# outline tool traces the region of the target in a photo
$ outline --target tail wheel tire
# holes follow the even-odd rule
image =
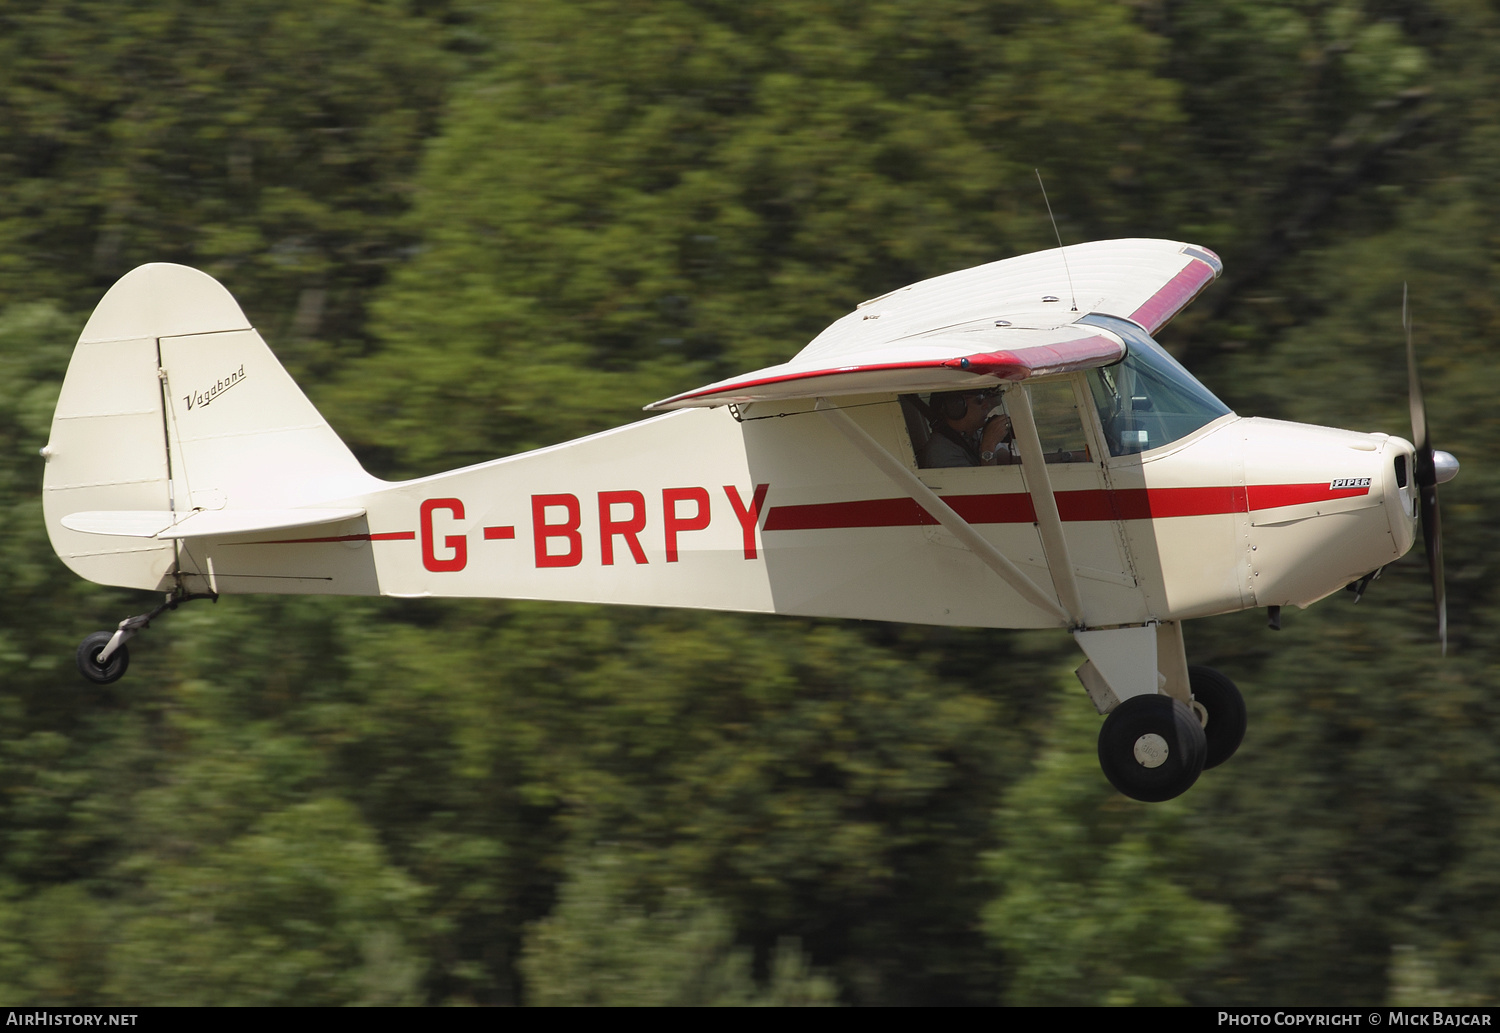
[[[1172,697],[1158,694],[1132,697],[1121,702],[1108,715],[1100,731],[1098,749],[1101,768],[1112,785],[1124,795],[1145,802],[1159,802],[1174,798],[1192,786],[1203,769],[1207,750],[1204,728],[1190,708]]]
[[[1206,714],[1204,725],[1207,747],[1204,769],[1211,769],[1223,763],[1233,756],[1241,744],[1247,728],[1247,713],[1242,694],[1230,679],[1213,668],[1192,665],[1189,669],[1189,682],[1194,701],[1201,706]]]
[[[83,677],[96,684],[108,684],[116,681],[124,675],[129,665],[128,651],[123,643],[111,654],[107,661],[100,663],[97,657],[113,636],[113,632],[104,631],[91,634],[84,639],[77,650],[77,666]]]

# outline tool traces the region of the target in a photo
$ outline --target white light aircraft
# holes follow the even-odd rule
[[[1237,416],[1195,379],[1151,337],[1222,271],[1212,251],[1180,242],[1138,239],[1078,244],[939,276],[863,302],[787,362],[653,403],[664,415],[564,444],[420,479],[390,483],[368,474],[279,364],[229,293],[207,274],[167,263],[142,266],[119,280],[94,311],[72,356],[45,449],[44,518],[56,553],[76,574],[99,583],[167,593],[161,606],[84,639],[77,658],[84,677],[107,684],[125,673],[128,639],[181,602],[228,593],[308,593],[418,597],[496,597],[669,606],[997,628],[1067,629],[1087,656],[1078,675],[1104,719],[1098,748],[1105,775],[1124,794],[1143,801],[1173,798],[1236,751],[1246,727],[1244,701],[1228,677],[1186,662],[1182,621],[1255,607],[1305,606],[1347,585],[1357,590],[1411,548],[1420,516],[1445,637],[1436,487],[1457,473],[1457,460],[1430,447],[1408,332],[1414,444],[1397,437]],[[977,429],[989,412],[1010,423],[1003,439]]]

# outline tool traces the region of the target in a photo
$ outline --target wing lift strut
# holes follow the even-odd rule
[[[987,540],[843,410],[821,396],[814,407],[900,489],[960,541],[1024,599],[1067,626],[1089,660],[1077,672],[1102,714],[1124,699],[1163,691],[1186,702],[1190,699],[1180,623],[1166,622],[1124,627],[1089,628],[1084,619],[1083,601],[1026,390],[1014,387],[1006,392],[1006,410],[1011,414],[1021,460],[1055,594],[1047,593]],[[1167,671],[1158,670],[1163,660]]]

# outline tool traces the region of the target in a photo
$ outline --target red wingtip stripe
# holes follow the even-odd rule
[[[943,366],[981,375],[991,375],[1001,379],[1020,381],[1030,377],[1107,365],[1121,359],[1124,350],[1119,341],[1103,335],[1092,336],[1045,346],[1036,346],[1026,349],[1024,358],[1009,351],[982,353],[943,362]]]
[[[1131,319],[1153,334],[1163,326],[1216,278],[1217,274],[1214,268],[1204,260],[1194,257],[1186,266],[1131,315]]]

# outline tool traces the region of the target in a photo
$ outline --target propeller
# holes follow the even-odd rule
[[[1407,289],[1404,283],[1402,321],[1406,336],[1409,388],[1409,403],[1415,450],[1414,461],[1414,480],[1420,491],[1420,516],[1438,623],[1438,632],[1442,650],[1446,655],[1447,633],[1446,600],[1442,557],[1440,512],[1438,506],[1437,485],[1452,479],[1458,471],[1458,461],[1449,453],[1434,450],[1431,443],[1419,378],[1407,299]]]

